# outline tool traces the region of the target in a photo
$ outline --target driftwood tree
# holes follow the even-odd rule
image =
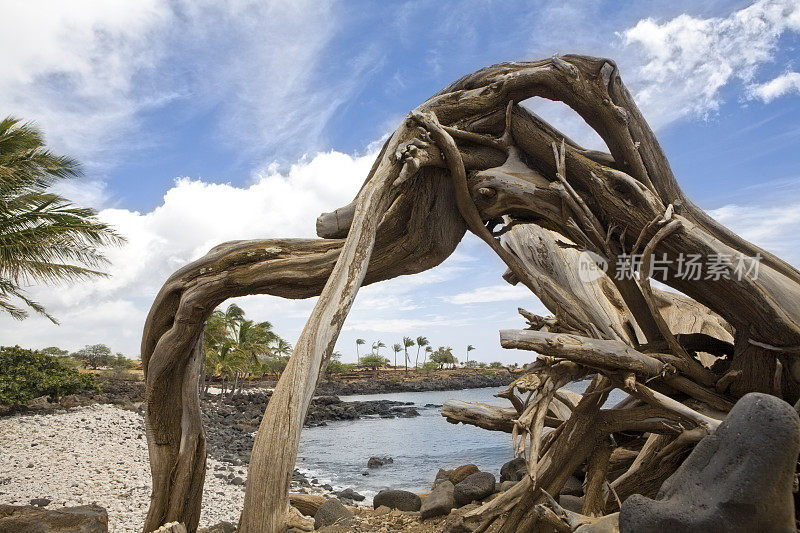
[[[503,347],[535,350],[540,356],[504,394],[513,407],[498,413],[481,406],[452,406],[449,417],[512,432],[518,451],[528,459],[528,476],[512,489],[464,516],[464,527],[472,531],[569,531],[617,508],[619,500],[636,491],[653,492],[703,435],[714,428],[737,397],[752,391],[768,392],[795,403],[800,395],[800,274],[781,260],[738,237],[702,212],[682,193],[655,138],[609,60],[566,55],[536,62],[496,64],[460,79],[416,108],[386,143],[353,203],[318,218],[318,240],[260,240],[226,243],[171,276],[156,298],[144,328],[142,355],[147,381],[147,429],[153,488],[145,532],[171,521],[183,522],[189,531],[197,530],[205,468],[205,444],[197,393],[202,330],[206,318],[224,299],[247,294],[269,294],[293,299],[321,295],[268,405],[254,445],[239,530],[247,533],[309,528],[287,497],[302,424],[315,387],[357,292],[362,285],[432,268],[451,254],[467,229],[482,238],[509,267],[504,279],[529,287],[555,315],[541,318],[524,312],[531,329],[500,332]],[[608,153],[585,150],[518,104],[534,96],[560,101],[575,110],[604,140]],[[565,513],[552,499],[570,474],[583,465],[586,471],[584,514]],[[723,262],[722,274],[711,280],[679,275],[682,256],[739,260],[745,268]],[[567,382],[592,378],[591,386],[579,398],[560,390]],[[610,410],[602,406],[615,386],[631,397]],[[588,256],[598,266],[587,279],[575,272]],[[667,293],[651,288],[650,277],[682,293]],[[631,276],[630,257],[641,254],[640,276]]]

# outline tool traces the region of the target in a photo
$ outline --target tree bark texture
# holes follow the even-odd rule
[[[450,255],[468,229],[482,239],[509,267],[504,279],[527,286],[555,316],[526,315],[530,330],[501,332],[503,346],[534,350],[540,355],[506,394],[512,404],[512,437],[530,463],[526,480],[464,518],[470,530],[534,531],[553,517],[570,522],[548,499],[580,464],[590,465],[585,512],[595,515],[612,506],[608,475],[621,447],[607,449],[609,437],[624,431],[629,453],[649,453],[620,478],[620,489],[644,480],[645,465],[659,464],[651,456],[679,458],[703,432],[712,431],[734,400],[749,391],[769,392],[795,402],[800,391],[800,274],[788,264],[735,235],[695,206],[682,192],[659,145],[609,59],[565,55],[540,61],[497,64],[461,78],[414,109],[387,141],[354,201],[318,218],[318,239],[266,239],[225,243],[172,275],[160,290],[146,319],[141,352],[147,387],[146,423],[153,489],[144,531],[149,532],[170,521],[184,523],[190,533],[197,530],[205,471],[205,442],[197,397],[203,326],[210,313],[226,299],[253,293],[291,298],[320,296],[266,410],[253,448],[240,532],[280,532],[299,520],[289,504],[288,490],[303,421],[313,392],[360,286],[433,268]],[[559,101],[574,109],[604,140],[609,153],[585,150],[519,104],[533,96]],[[731,266],[717,279],[688,279],[678,273],[679,258],[686,255],[740,257],[749,265],[760,259],[757,271],[736,275]],[[507,430],[506,413],[461,411],[476,423]],[[574,403],[560,389],[567,382],[593,375],[593,386]],[[616,409],[600,409],[609,391],[616,386],[632,396]],[[642,253],[642,273],[628,277],[625,257]],[[600,268],[589,281],[575,267],[588,257]],[[680,292],[660,292],[651,286],[651,277]],[[648,267],[664,259],[668,266],[651,274]]]

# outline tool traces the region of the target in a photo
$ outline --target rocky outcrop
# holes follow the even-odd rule
[[[89,505],[74,507],[65,507],[58,509],[46,509],[34,506],[24,506],[0,505],[0,532],[17,533],[31,532],[40,533],[108,533],[108,516],[105,509],[96,505]]]
[[[621,533],[654,533],[664,531],[680,533],[743,533],[757,531],[762,533],[795,532],[792,486],[797,458],[800,451],[800,418],[792,406],[776,397],[764,394],[750,393],[741,398],[713,434],[707,436],[699,443],[675,473],[664,482],[655,500],[639,495],[630,496],[622,505],[619,522]]]
[[[480,501],[494,493],[495,489],[496,480],[493,474],[486,472],[476,472],[468,476],[454,487],[454,502],[456,507],[460,507],[468,504],[474,501]]]
[[[501,387],[509,385],[515,379],[511,373],[505,370],[485,372],[477,371],[473,373],[458,374],[445,376],[437,375],[420,379],[399,380],[395,377],[394,379],[368,379],[346,382],[331,380],[320,381],[316,393],[343,396],[357,394],[375,394],[399,392],[413,392],[455,390],[488,387]]]
[[[367,465],[368,468],[378,468],[385,465],[393,463],[393,458],[386,456],[378,457],[380,456],[374,456],[369,458]]]
[[[341,499],[344,499],[352,501],[364,501],[366,497],[358,493],[351,488],[347,488],[337,493],[334,494]]]
[[[381,506],[385,506],[391,509],[396,509],[402,511],[419,511],[421,507],[421,498],[416,494],[408,491],[391,489],[380,491],[373,499],[373,508],[376,509]]]
[[[246,464],[249,460],[254,438],[252,433],[257,430],[271,395],[271,391],[254,390],[223,402],[207,399],[202,402],[202,416],[206,431],[208,449],[210,454],[217,459],[234,464]],[[397,418],[414,417],[420,415],[411,402],[383,400],[346,402],[337,397],[323,396],[312,399],[306,420],[306,426],[325,426],[329,421],[354,420],[366,417]]]

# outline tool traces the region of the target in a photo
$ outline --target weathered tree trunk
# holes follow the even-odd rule
[[[321,295],[264,415],[253,452],[240,531],[278,532],[298,521],[287,496],[301,425],[318,379],[360,285],[435,267],[452,252],[467,228],[479,237],[508,265],[507,281],[523,283],[541,298],[555,318],[527,316],[534,330],[503,333],[505,345],[533,349],[542,354],[506,394],[518,415],[511,432],[517,447],[529,459],[529,475],[519,484],[465,517],[465,523],[474,530],[537,531],[539,520],[565,520],[559,512],[547,513],[547,493],[556,493],[578,465],[590,464],[586,512],[594,514],[610,505],[600,481],[618,450],[605,450],[609,435],[634,432],[642,450],[619,487],[643,483],[655,444],[644,434],[665,433],[673,440],[657,443],[671,459],[713,428],[732,401],[748,391],[766,391],[794,401],[800,393],[800,272],[730,232],[691,203],[679,188],[664,155],[609,60],[566,55],[541,61],[498,64],[464,77],[421,104],[387,142],[353,203],[317,219],[320,240],[269,240],[229,242],[175,273],[163,286],[148,316],[141,346],[147,386],[147,433],[154,487],[145,532],[174,519],[195,532],[199,518],[205,455],[196,388],[203,323],[216,306],[229,297],[267,293],[292,299]],[[536,96],[561,101],[575,110],[605,141],[609,154],[584,150],[517,103]],[[732,266],[717,280],[680,277],[678,258],[688,255],[742,257],[749,266],[760,257],[759,269],[736,276]],[[595,373],[593,384],[578,403],[563,402],[554,409],[572,411],[566,420],[552,415],[561,385]],[[571,268],[581,252],[609,271],[586,284]],[[600,409],[612,386],[626,390],[633,399],[615,409]],[[642,253],[642,275],[628,278],[625,257]],[[650,278],[664,282],[684,295],[663,294],[650,287]],[[676,462],[665,461],[653,484]],[[665,269],[649,271],[661,259],[670,261]]]

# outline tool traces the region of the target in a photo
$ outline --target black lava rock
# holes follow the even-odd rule
[[[403,511],[419,511],[421,506],[421,498],[416,494],[408,491],[400,490],[382,490],[373,499],[373,508],[378,509],[382,504],[392,509],[397,509]]]
[[[623,503],[620,514],[620,533],[653,533],[667,531],[678,533],[750,533],[795,532],[792,487],[796,462],[800,449],[800,418],[792,406],[776,397],[758,393],[750,393],[740,399],[714,433],[705,437],[673,475],[664,482],[655,500],[634,494]]]
[[[462,481],[454,486],[454,501],[456,507],[461,507],[475,501],[480,501],[494,493],[496,480],[493,474],[485,472],[478,472],[468,476]]]

